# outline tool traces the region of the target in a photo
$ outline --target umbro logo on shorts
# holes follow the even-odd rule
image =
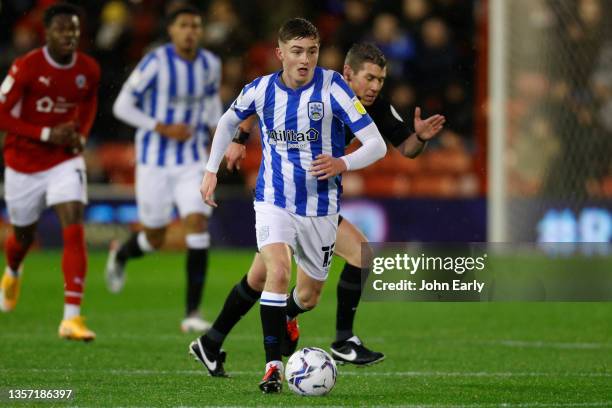
[[[259,241],[262,242],[268,239],[270,234],[270,227],[268,226],[263,226],[259,228],[258,228],[257,232]]]

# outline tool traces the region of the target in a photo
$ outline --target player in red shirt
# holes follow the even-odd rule
[[[79,12],[73,5],[57,4],[47,9],[44,16],[46,32],[46,45],[15,60],[0,88],[0,130],[7,132],[4,145],[5,175],[5,197],[13,233],[8,237],[5,247],[7,266],[0,285],[0,309],[8,313],[16,306],[19,294],[22,262],[34,239],[37,221],[45,206],[53,207],[59,218],[63,232],[64,251],[62,261],[64,280],[64,316],[59,328],[59,336],[68,339],[89,341],[95,339],[95,334],[85,326],[80,310],[86,274],[87,260],[83,224],[84,205],[87,201],[85,164],[81,152],[95,117],[100,69],[94,60],[76,50],[80,34]]]

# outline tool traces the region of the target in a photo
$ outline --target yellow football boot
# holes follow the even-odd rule
[[[88,342],[94,340],[96,336],[94,332],[87,328],[85,324],[83,316],[76,316],[70,319],[62,320],[60,325],[58,333],[60,338],[71,340],[80,340]]]
[[[12,311],[15,307],[17,303],[19,297],[21,280],[21,274],[16,277],[10,272],[8,267],[6,267],[5,272],[0,283],[0,309],[4,312],[8,312]]]

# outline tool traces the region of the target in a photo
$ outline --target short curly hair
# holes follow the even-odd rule
[[[59,15],[74,15],[81,19],[81,12],[79,8],[71,4],[65,3],[57,3],[47,8],[44,13],[43,21],[45,28],[49,28],[54,18]]]

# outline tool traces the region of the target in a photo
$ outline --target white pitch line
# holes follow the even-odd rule
[[[602,402],[582,403],[551,403],[539,402],[517,403],[488,403],[482,404],[478,403],[472,404],[455,405],[439,404],[405,404],[395,405],[391,404],[387,405],[380,405],[380,407],[414,408],[536,408],[540,407],[551,408],[556,408],[601,407],[610,406],[612,401],[600,401]],[[309,406],[297,407],[293,406],[293,408],[305,408]],[[338,407],[345,407],[343,406],[335,406]]]
[[[184,334],[153,335],[149,336],[147,335],[139,334],[111,333],[103,336],[112,339],[141,339],[145,338],[150,339],[179,339],[181,340],[192,339]],[[304,335],[304,336],[300,338],[307,342],[322,343],[330,343],[334,340],[333,337],[313,336]],[[240,334],[235,335],[231,335],[227,338],[230,340],[240,340],[257,341],[262,339],[262,335]],[[368,337],[368,342],[383,343],[386,341],[383,337]]]
[[[523,403],[480,403],[456,405],[448,404],[388,404],[376,405],[376,407],[403,408],[541,408],[577,408],[600,407],[608,407],[612,406],[612,401],[598,401],[596,402],[570,403],[529,402]],[[179,406],[176,408],[199,408],[203,407],[214,408],[237,408],[241,406],[221,405],[199,405],[197,406]],[[355,407],[355,405],[324,405],[329,408],[336,408]],[[120,406],[120,408],[151,408],[149,404],[148,406]],[[310,408],[313,406],[305,405],[290,405],[294,408]],[[254,407],[261,408],[268,408],[271,406],[280,406],[271,404],[269,405],[260,405]],[[85,408],[87,407],[73,406],[69,408]],[[368,405],[360,405],[365,407]]]
[[[551,403],[539,402],[517,403],[481,403],[457,405],[439,404],[394,404],[376,405],[377,407],[418,408],[537,408],[541,407],[550,408],[562,408],[595,407],[610,406],[612,401],[597,401],[599,402],[569,403]],[[338,405],[330,406],[328,408],[342,408],[348,406]],[[311,408],[312,406],[292,406],[292,408]],[[260,406],[264,408],[268,406]]]
[[[568,372],[450,372],[428,371],[397,371],[385,372],[365,371],[361,370],[357,371],[344,371],[341,366],[340,370],[341,376],[389,377],[505,377],[545,377],[584,378],[605,378],[612,377],[612,372],[578,372],[574,373]],[[143,376],[174,375],[206,375],[205,369],[191,370],[162,370],[140,369],[127,370],[125,369],[79,369],[67,368],[63,369],[59,368],[52,369],[26,368],[11,369],[1,368],[0,373],[22,372],[45,373],[84,373],[86,372],[94,374],[99,373],[111,375]],[[229,371],[229,375],[261,375],[260,371]]]
[[[612,348],[612,343],[578,342],[557,342],[535,341],[509,340],[496,340],[494,341],[483,341],[487,344],[496,344],[509,347],[528,348],[543,348],[566,349],[605,349]]]
[[[512,339],[486,340],[459,340],[457,339],[446,341],[435,338],[434,341],[438,343],[468,344],[479,345],[483,344],[517,348],[540,348],[563,349],[586,350],[612,349],[612,343],[590,342],[554,342],[535,340],[516,340]],[[183,340],[187,341],[191,338],[182,333],[170,334],[152,334],[108,333],[98,339],[104,340],[105,339],[140,340],[144,338],[152,340],[168,341],[177,340]],[[319,343],[328,343],[334,340],[330,337],[318,336],[310,336],[304,335],[302,342]],[[261,340],[261,336],[257,335],[243,334],[236,334],[229,337],[230,340],[247,341],[254,341]],[[0,338],[25,338],[32,337],[32,333],[17,333],[13,332],[0,334]],[[386,343],[388,339],[379,336],[377,337],[368,337],[367,340],[371,343],[382,344]],[[407,340],[419,341],[428,340],[432,340],[432,338],[426,337],[411,337]],[[38,337],[49,335],[49,332],[38,331],[40,332],[33,333]]]
[[[586,350],[612,349],[612,343],[590,342],[553,342],[534,340],[516,340],[510,339],[488,340],[460,340],[456,339],[447,341],[443,341],[435,337],[434,341],[438,343],[468,344],[479,345],[490,345],[517,348],[539,348]],[[167,341],[180,340],[188,341],[191,338],[182,333],[170,334],[149,334],[109,333],[99,337],[99,340],[109,339],[112,340],[118,339],[125,340],[140,340],[145,338],[151,340]],[[261,336],[257,335],[241,334],[229,336],[229,340],[246,341],[254,341],[261,340]],[[313,337],[305,335],[302,342],[317,343],[328,343],[334,340],[330,337],[318,336]],[[32,333],[17,333],[13,332],[0,334],[0,338],[32,338]],[[383,344],[387,342],[384,337],[367,337],[369,343]],[[50,332],[45,331],[35,332],[34,338],[48,336]],[[424,337],[412,338],[408,339],[415,341],[432,340],[432,338]]]
[[[187,342],[191,341],[196,334],[190,336],[181,333],[171,334],[151,334],[141,333],[137,334],[115,333],[109,333],[102,335],[98,335],[98,341],[107,339],[114,340],[118,339],[123,340],[141,340],[145,339],[165,341],[169,341],[178,340]],[[1,333],[0,338],[31,338],[34,334],[34,339],[47,336],[51,338],[55,339],[56,333],[49,331],[40,331],[33,333]],[[229,336],[229,340],[252,341],[258,341],[262,339],[261,335],[238,334]],[[326,343],[331,344],[333,337],[313,336],[303,335],[304,341],[311,343]],[[386,341],[381,337],[369,337],[367,341],[375,343],[383,343]]]

